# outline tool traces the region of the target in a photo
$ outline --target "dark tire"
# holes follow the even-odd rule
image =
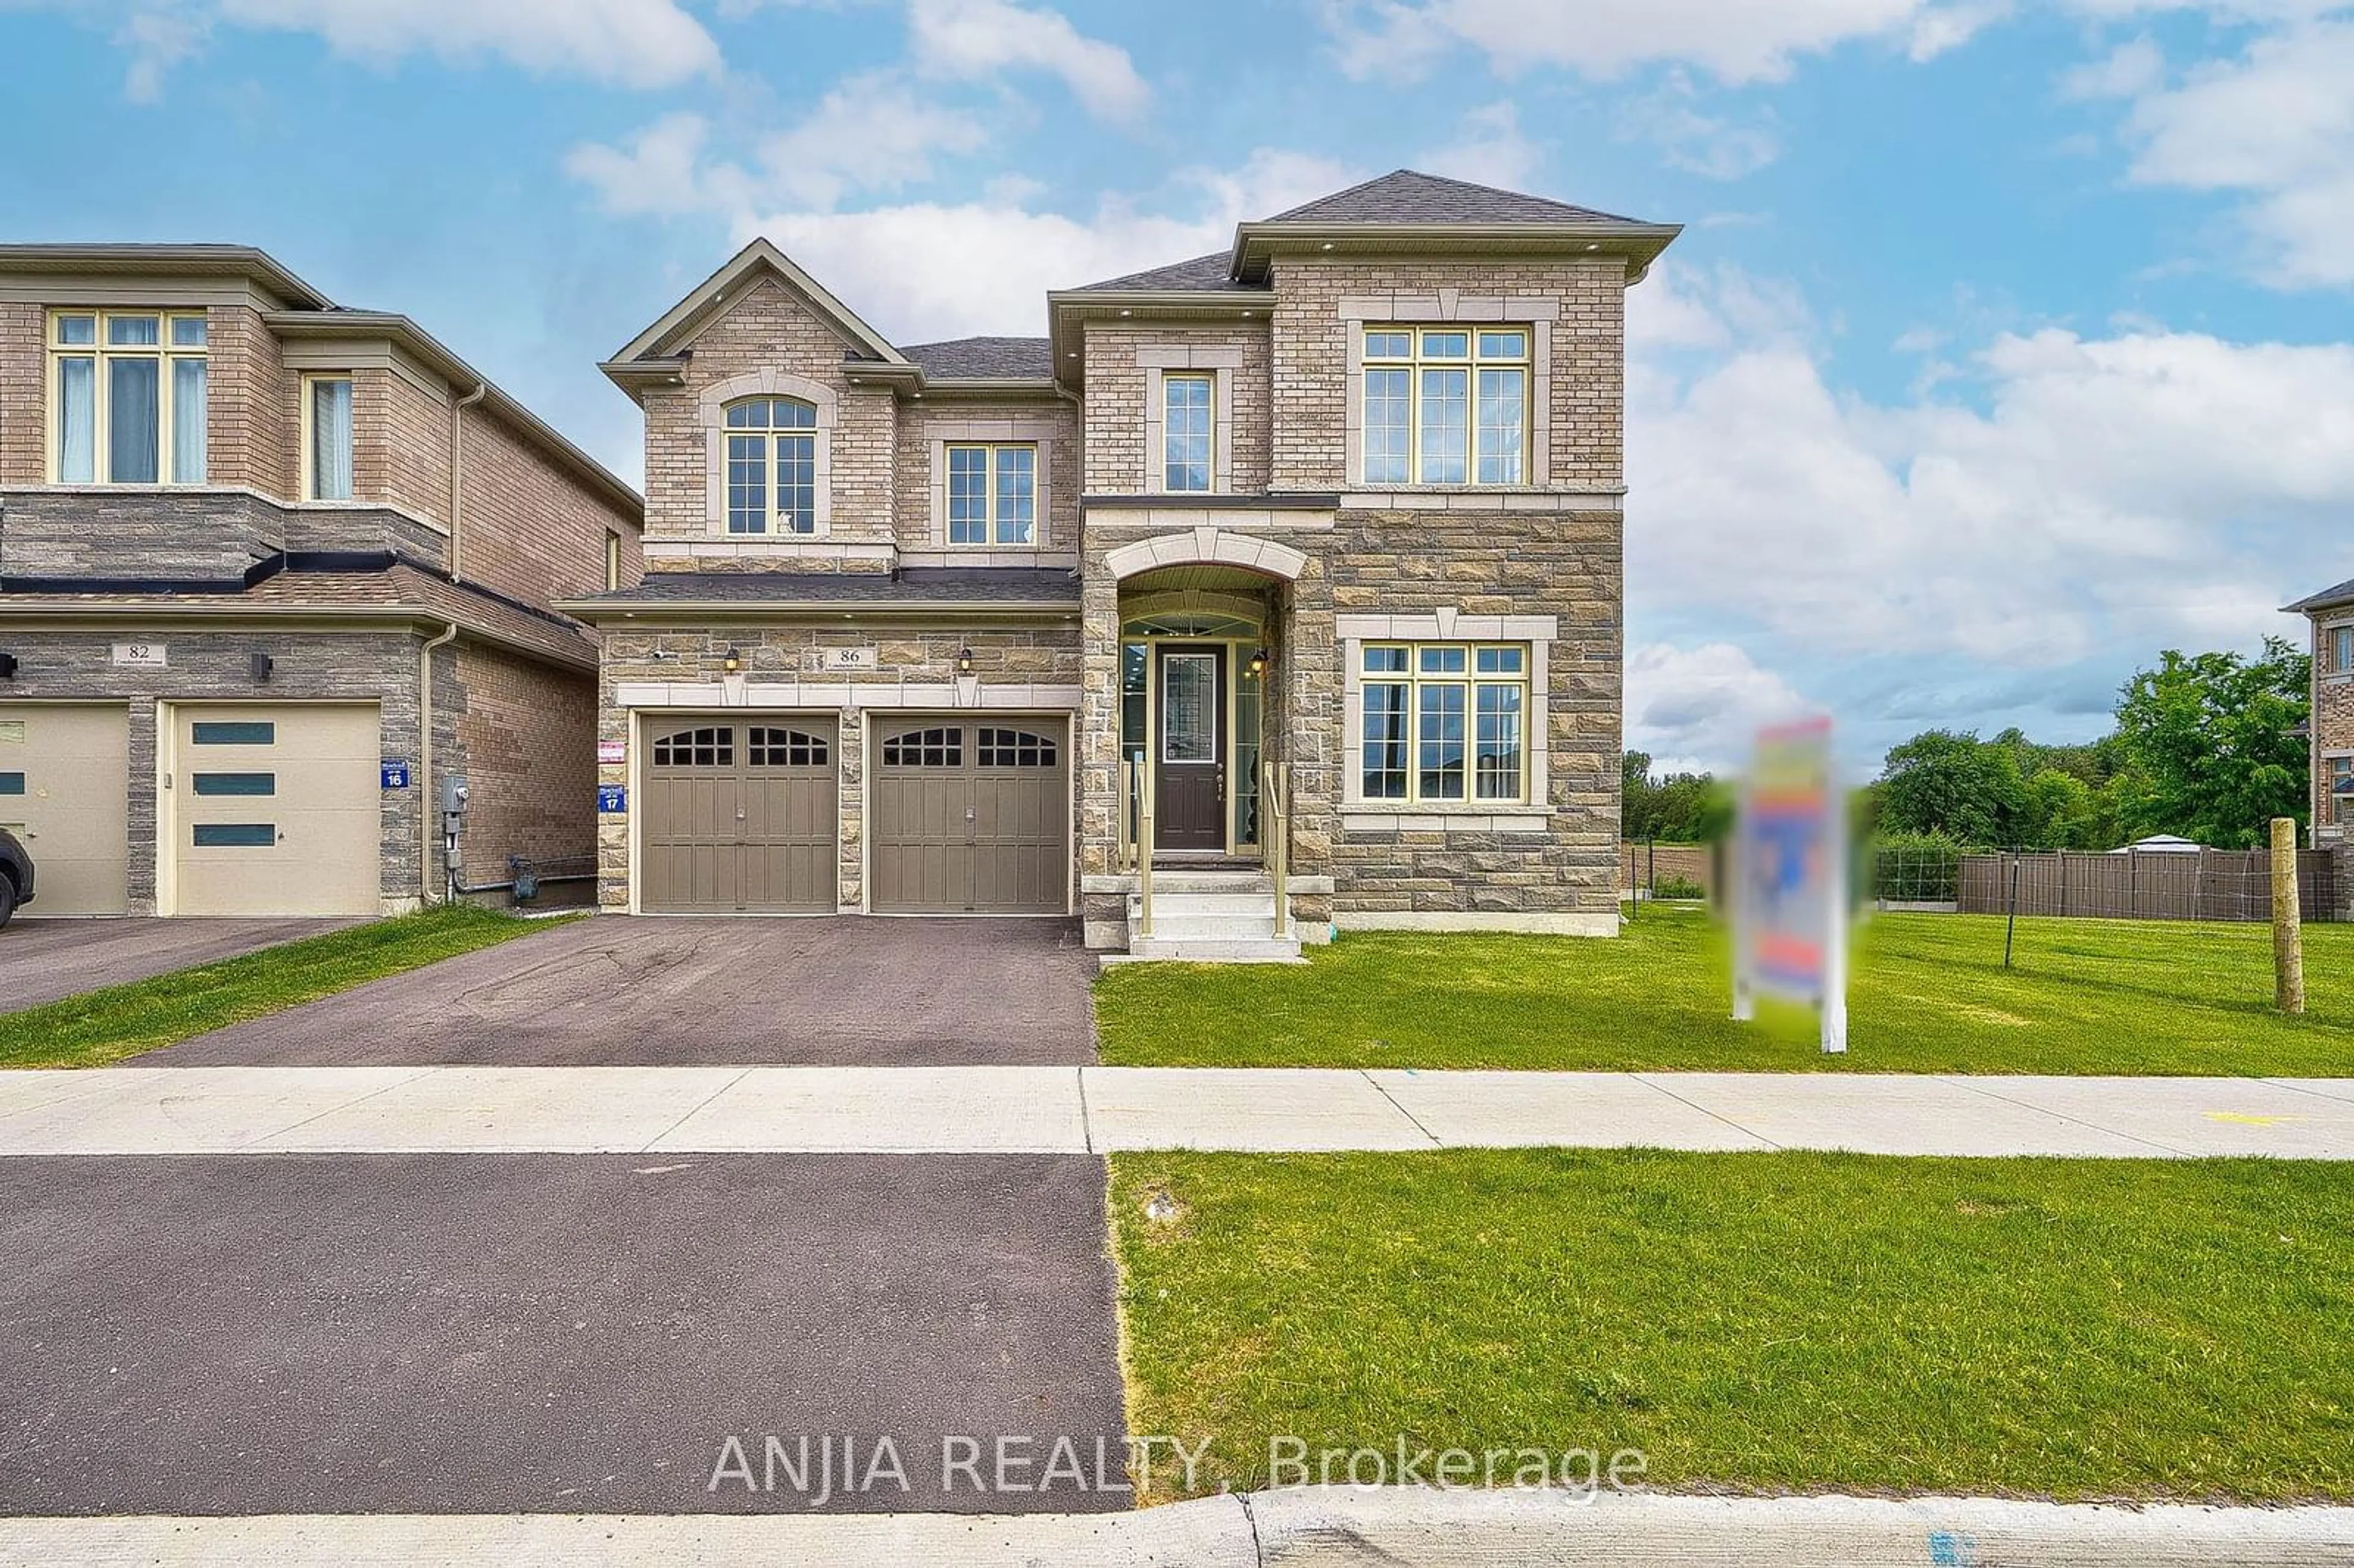
[[[15,912],[16,902],[16,890],[14,883],[6,874],[0,874],[0,927],[5,927]]]

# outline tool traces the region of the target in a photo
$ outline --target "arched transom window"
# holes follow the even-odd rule
[[[726,531],[732,535],[811,535],[816,531],[817,409],[812,404],[790,397],[760,397],[734,401],[726,406]]]

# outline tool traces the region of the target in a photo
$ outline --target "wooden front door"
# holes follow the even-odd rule
[[[1222,852],[1225,849],[1226,697],[1226,648],[1213,644],[1162,644],[1159,646],[1157,677],[1156,849]]]

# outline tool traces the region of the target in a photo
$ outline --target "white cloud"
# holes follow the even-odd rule
[[[1720,181],[1739,179],[1775,161],[1781,154],[1778,138],[1763,127],[1739,125],[1721,117],[1703,113],[1697,106],[1698,94],[1687,72],[1676,70],[1658,90],[1633,99],[1619,109],[1617,136],[1622,140],[1644,140],[1657,144],[1670,165]]]
[[[913,59],[918,73],[938,79],[970,79],[991,77],[1012,69],[1033,69],[1060,78],[1092,114],[1106,120],[1134,121],[1149,108],[1151,93],[1123,48],[1081,35],[1065,16],[1054,10],[1027,8],[1003,0],[909,0],[908,16]]]
[[[1823,52],[1852,41],[1883,41],[1920,59],[1957,46],[2005,9],[1984,0],[1778,0],[1774,5],[1749,0],[1324,0],[1323,12],[1345,69],[1357,76],[1416,74],[1456,47],[1467,45],[1486,53],[1494,70],[1508,76],[1535,66],[1564,66],[1596,78],[1614,78],[1643,65],[1683,63],[1728,83],[1779,79],[1788,75],[1797,56]]]
[[[115,30],[114,41],[128,49],[132,58],[125,75],[124,94],[133,102],[152,103],[162,99],[164,79],[173,67],[200,51],[209,33],[209,25],[202,16],[177,11],[138,9],[126,16]]]
[[[1462,117],[1456,140],[1426,153],[1417,162],[1417,166],[1437,174],[1508,188],[1532,184],[1543,162],[1544,149],[1521,132],[1517,105],[1506,100],[1474,109]]]
[[[1809,705],[1781,675],[1758,666],[1744,650],[1723,641],[1688,647],[1664,641],[1636,645],[1628,651],[1625,675],[1625,747],[1652,754],[1655,771],[1700,770],[1728,772],[1744,759],[1755,730],[1762,725],[1797,715]]]
[[[2290,16],[2288,23],[2256,36],[2237,58],[2200,63],[2170,82],[2157,48],[2139,40],[2065,78],[2062,90],[2082,96],[2109,95],[2128,100],[2121,132],[2136,152],[2128,177],[2145,185],[2240,194],[2246,199],[2236,217],[2253,244],[2238,245],[2257,277],[2283,287],[2354,286],[2354,19],[2331,20],[2318,14],[2345,8],[2280,0],[2277,5],[2220,7],[2232,14]]]
[[[1772,291],[1696,280],[1670,267],[1670,289],[1631,296],[1629,589],[1638,599],[1754,624],[1829,659],[1941,654],[2034,668],[2062,663],[2105,645],[2151,646],[2183,637],[2243,641],[2307,576],[2315,529],[2354,506],[2354,345],[2242,344],[2187,333],[2000,334],[1964,362],[1978,398],[1879,404],[1832,389],[1798,329],[1741,324]],[[1746,293],[1737,311],[1720,310],[1718,298]]]
[[[574,74],[639,88],[673,85],[718,69],[719,51],[707,31],[673,0],[217,0],[219,18],[237,25],[318,33],[337,54],[384,63],[415,53],[430,53],[456,62],[493,56],[535,71]]]
[[[913,203],[854,212],[790,210],[745,217],[736,224],[739,240],[764,234],[815,275],[838,281],[848,302],[895,341],[916,342],[978,333],[1043,333],[1044,293],[1050,289],[1075,286],[1225,248],[1238,218],[1277,211],[1354,182],[1361,174],[1319,158],[1261,149],[1238,171],[1192,170],[1179,175],[1173,210],[1153,210],[1129,198],[1108,197],[1086,218],[1031,209],[1020,202],[988,198],[963,204]]]

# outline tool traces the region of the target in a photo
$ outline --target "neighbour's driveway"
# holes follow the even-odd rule
[[[1129,1506],[1125,1493],[1093,1490],[1100,1439],[1111,1484],[1123,1481],[1121,1403],[1100,1161],[1073,1156],[387,1155],[0,1159],[0,1314],[11,1340],[0,1396],[0,1514],[808,1511],[820,1502],[769,1468],[767,1437],[781,1439],[787,1460],[855,1438],[854,1474],[870,1478],[878,1439],[891,1438],[907,1489],[883,1475],[867,1489],[822,1504],[839,1510],[1070,1510]],[[1065,1436],[1089,1485],[979,1494],[941,1466],[948,1437],[969,1438],[992,1489],[999,1437],[1029,1460],[1007,1478],[1034,1488]],[[747,1469],[710,1487],[728,1437],[741,1444]]]
[[[461,1064],[520,1065],[1087,1064],[1094,1059],[1090,986],[1097,967],[1073,921],[1023,919],[595,917],[465,955],[136,1058],[139,1066]]]
[[[0,1013],[31,1007],[87,991],[204,964],[353,924],[350,920],[310,918],[67,918],[21,915],[0,931]]]

